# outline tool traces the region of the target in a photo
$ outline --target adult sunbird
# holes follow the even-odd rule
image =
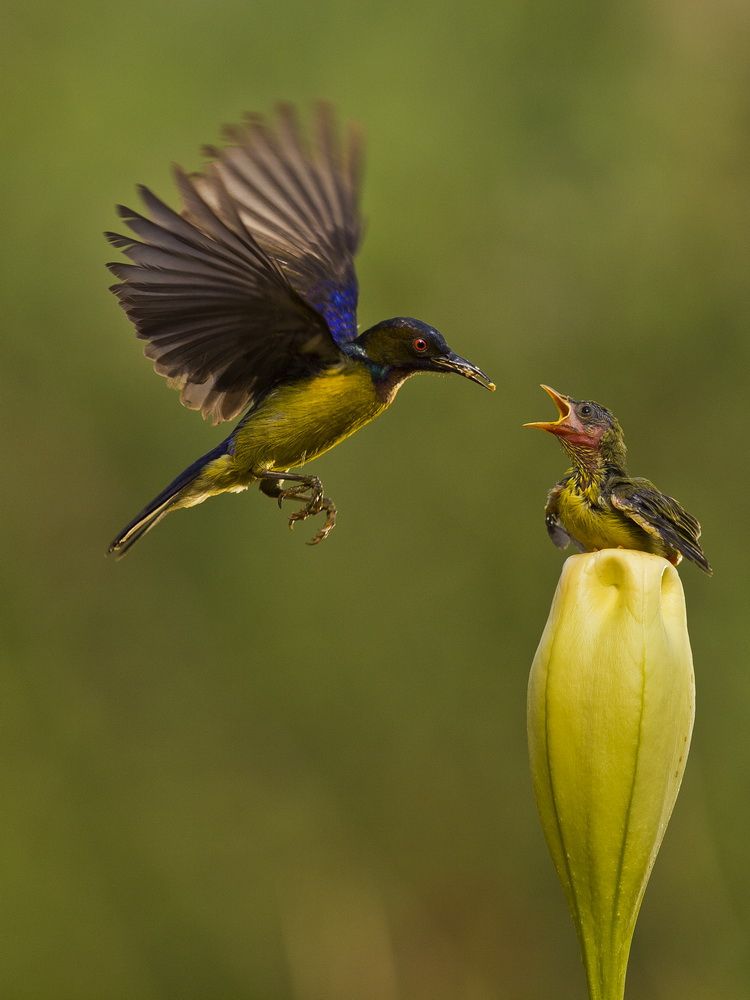
[[[132,321],[156,372],[181,391],[181,402],[217,423],[242,416],[228,438],[188,467],[131,521],[110,545],[109,551],[120,557],[170,511],[193,506],[216,494],[243,490],[256,482],[267,496],[303,504],[289,517],[289,525],[322,512],[326,521],[309,544],[321,542],[335,525],[336,509],[317,477],[291,472],[332,448],[389,408],[403,382],[418,372],[457,373],[493,391],[495,387],[484,372],[452,351],[438,331],[419,320],[401,317],[383,321],[358,335],[356,316],[358,288],[353,259],[362,235],[359,202],[363,143],[359,131],[350,125],[343,142],[331,107],[318,105],[310,142],[292,105],[279,105],[275,121],[251,114],[241,126],[225,128],[226,147],[205,149],[209,161],[203,173],[190,176],[174,168],[183,208],[176,213],[143,186],[139,189],[150,218],[119,205],[118,212],[135,236],[107,233],[107,238],[133,262],[107,265],[120,282],[111,288]]]
[[[549,493],[545,509],[545,521],[548,533],[553,543],[563,550],[571,541],[581,552],[613,547],[631,548],[657,554],[677,565],[684,556],[710,575],[712,570],[700,545],[701,525],[675,499],[663,493],[648,479],[629,477],[626,467],[626,448],[622,428],[612,412],[594,401],[578,401],[547,386],[541,385],[557,406],[559,416],[557,421],[527,423],[523,426],[539,428],[555,435],[574,464]]]

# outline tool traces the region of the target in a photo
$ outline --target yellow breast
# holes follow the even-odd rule
[[[567,533],[589,551],[607,548],[636,548],[651,551],[649,538],[638,526],[620,513],[603,507],[596,502],[598,490],[580,491],[570,484],[561,492],[559,500],[559,514],[561,522]]]
[[[346,363],[320,375],[289,385],[282,386],[272,392],[235,432],[234,460],[237,467],[253,473],[265,469],[280,471],[297,467],[329,450],[380,414],[391,402],[379,395],[368,370],[361,364]]]

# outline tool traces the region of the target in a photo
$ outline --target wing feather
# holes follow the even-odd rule
[[[202,174],[190,175],[175,167],[175,178],[182,202],[182,212],[173,210],[147,188],[139,187],[146,214],[119,205],[118,213],[133,235],[106,233],[106,237],[128,260],[108,265],[119,282],[112,288],[146,344],[145,353],[171,385],[180,389],[182,402],[216,421],[231,419],[252,405],[279,382],[322,367],[341,357],[337,347],[356,337],[357,284],[353,261],[361,236],[359,204],[363,146],[360,132],[350,127],[342,144],[332,107],[318,105],[309,143],[293,105],[281,104],[274,122],[249,114],[243,125],[225,128],[226,148],[207,147],[211,161]]]
[[[281,381],[312,371],[340,356],[324,320],[294,290],[274,260],[269,257],[237,218],[217,216],[186,177],[178,172],[178,184],[193,217],[189,220],[171,210],[146,189],[141,189],[151,220],[124,208],[120,214],[141,240],[113,233],[109,238],[130,260],[108,265],[120,283],[112,287],[146,345],[145,354],[153,361],[155,370],[180,390],[182,403],[216,422],[235,418]]]
[[[317,106],[312,147],[306,142],[295,109],[287,103],[277,107],[277,128],[272,128],[261,116],[248,115],[243,126],[232,126],[223,131],[231,144],[224,148],[208,147],[206,151],[212,161],[205,172],[192,180],[204,199],[220,215],[225,214],[220,193],[223,187],[244,225],[277,263],[299,294],[326,319],[336,342],[343,343],[356,337],[357,284],[353,261],[361,238],[359,203],[363,145],[360,132],[350,127],[344,147],[340,141],[332,108],[325,103]]]
[[[644,530],[656,537],[710,574],[712,570],[699,542],[701,527],[697,519],[683,508],[676,499],[660,492],[650,481],[643,479],[628,479],[612,486],[611,497],[613,506],[628,516]]]

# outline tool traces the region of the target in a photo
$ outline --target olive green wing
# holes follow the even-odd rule
[[[579,552],[584,552],[584,547],[570,535],[564,527],[560,518],[559,503],[560,496],[572,474],[567,475],[550,490],[545,507],[545,524],[548,535],[554,544],[559,548],[565,550],[571,542]]]
[[[698,521],[673,498],[659,491],[654,484],[645,479],[622,479],[611,486],[611,502],[614,507],[629,517],[645,531],[696,564],[710,575],[712,570],[699,542],[701,527]]]

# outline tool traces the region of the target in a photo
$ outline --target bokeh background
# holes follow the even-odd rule
[[[538,826],[525,759],[525,681],[563,558],[547,541],[541,518],[545,492],[565,466],[556,444],[519,426],[552,413],[539,381],[610,404],[626,426],[634,471],[650,476],[700,516],[715,578],[683,568],[698,682],[697,726],[683,790],[647,894],[632,952],[629,995],[652,1000],[750,998],[750,778],[747,554],[750,211],[750,8],[741,0],[637,0],[624,6],[591,0],[463,3],[238,2],[11,3],[2,11],[2,396],[3,400],[0,991],[7,1000],[235,1000],[575,1000],[585,992],[575,935]],[[369,229],[360,262],[362,325],[399,313],[424,317],[498,381],[495,397],[455,378],[412,381],[390,413],[316,466],[341,510],[335,535],[317,550],[305,547],[309,524],[290,535],[276,507],[256,493],[221,499],[170,518],[120,565],[103,558],[107,540],[173,475],[224,435],[181,407],[147,363],[108,287],[102,229],[113,228],[115,202],[133,202],[135,181],[172,196],[169,162],[198,168],[200,144],[217,139],[219,125],[285,97],[306,104],[324,95],[366,126],[370,147],[364,200]]]

